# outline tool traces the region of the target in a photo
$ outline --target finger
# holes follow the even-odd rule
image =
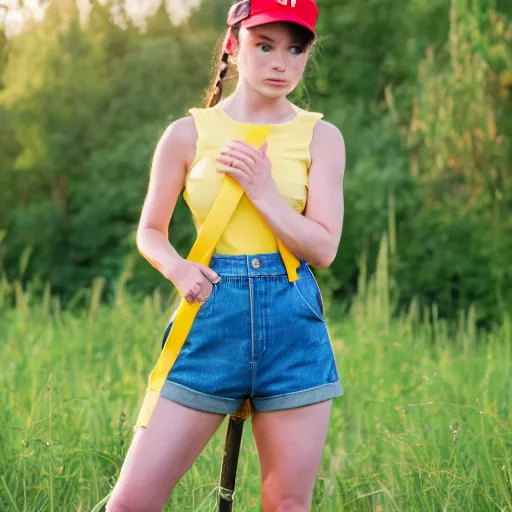
[[[205,285],[204,289],[199,293],[195,295],[194,296],[192,300],[194,302],[201,302],[199,303],[205,302],[210,296],[212,292],[213,294],[213,284],[210,283],[210,285]]]
[[[204,302],[210,295],[213,291],[213,284],[211,284],[209,288],[208,285],[207,285],[197,293],[193,293],[190,291],[186,294],[185,298],[190,304],[198,302]]]
[[[216,170],[220,172],[226,172],[230,173],[233,168],[227,165],[219,164],[217,164]]]
[[[195,296],[187,300],[189,304],[191,304],[203,302],[205,301],[198,298],[200,297]]]
[[[227,166],[231,166],[232,162],[234,161],[234,157],[230,156],[224,156],[222,155],[216,158],[217,163],[218,161],[218,166],[223,166],[221,165]]]
[[[238,162],[233,166],[227,166],[218,164],[216,171],[223,172],[237,176],[246,180],[250,179],[254,174],[252,170],[247,168],[243,163]]]
[[[206,291],[206,295],[202,298],[198,299],[199,302],[204,302],[210,297],[213,292],[213,284],[210,289]]]
[[[240,160],[235,158],[233,167],[243,172],[246,176],[246,177],[250,178],[255,175],[255,172],[253,168],[249,166],[244,162]]]
[[[261,155],[263,158],[266,157],[266,152],[268,147],[268,143],[266,141],[260,148],[259,150]]]
[[[247,179],[247,175],[238,169],[226,166],[222,166],[225,167],[217,172],[222,172],[226,174],[230,175],[234,178],[240,183],[246,180]]]
[[[227,149],[220,153],[219,158],[225,158],[229,162],[231,158],[237,160],[242,161],[251,168],[255,166],[257,162],[251,157],[240,151]]]
[[[189,294],[190,293],[194,296],[198,294],[200,291],[202,286],[202,282],[200,281],[195,281],[194,283],[189,290]]]
[[[227,152],[216,159],[219,161],[234,168],[238,168],[241,170],[243,170],[249,174],[253,174],[255,162],[249,157],[237,151],[233,151],[231,152]]]
[[[245,179],[246,180],[251,177],[254,173],[251,171],[244,170],[242,169],[246,167],[245,166],[241,166],[243,165],[239,163],[238,162],[237,167],[232,167],[228,165],[217,164],[217,172],[223,172],[227,174],[231,174],[235,175],[236,171],[241,172],[240,177]]]
[[[201,272],[207,277],[210,282],[215,283],[219,282],[221,279],[219,275],[212,269],[205,265],[199,264],[200,266]]]
[[[256,162],[261,159],[261,155],[259,151],[251,146],[241,141],[234,140],[230,141],[226,145],[228,149],[239,151],[245,154],[251,158]]]
[[[261,155],[258,149],[254,148],[246,143],[238,141],[229,141],[226,146],[228,150],[238,151],[246,155],[255,161],[255,163],[261,159]]]
[[[234,155],[235,159],[242,162],[251,172],[254,172],[254,168],[255,166],[258,162],[251,157],[242,152],[236,151]]]

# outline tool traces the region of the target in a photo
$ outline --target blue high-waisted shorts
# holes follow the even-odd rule
[[[237,411],[243,399],[250,398],[254,411],[270,411],[300,407],[343,395],[331,342],[323,314],[323,303],[320,288],[304,259],[297,270],[299,281],[289,282],[280,252],[250,255],[213,255],[209,265],[221,278],[197,313],[190,331],[161,391],[161,396],[193,408],[214,413],[231,414]],[[162,340],[162,349],[175,317],[177,309],[169,321]]]

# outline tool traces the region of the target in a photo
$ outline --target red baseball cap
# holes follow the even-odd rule
[[[231,27],[240,22],[243,27],[248,28],[273,22],[286,21],[296,23],[303,26],[309,30],[315,35],[315,27],[318,15],[318,8],[314,0],[241,0],[232,6],[229,12],[227,22],[228,26]]]

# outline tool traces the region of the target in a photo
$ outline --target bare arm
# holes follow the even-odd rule
[[[295,256],[305,260],[313,266],[319,268],[329,268],[336,255],[341,237],[344,213],[343,182],[346,158],[344,140],[339,130],[333,125],[324,121],[318,121],[315,127],[311,148],[311,166],[309,172],[308,197],[304,216],[292,209],[278,193],[271,196],[266,196],[254,203],[274,233]]]
[[[155,150],[152,162],[149,184],[138,227],[136,243],[138,249],[148,262],[168,279],[172,281],[177,267],[182,258],[168,241],[168,227],[178,199],[183,189],[187,167],[194,157],[197,134],[193,118],[187,117],[178,120],[169,125],[161,137]]]
[[[216,272],[204,265],[183,259],[172,246],[168,239],[168,227],[178,199],[184,185],[187,169],[195,157],[195,147],[197,139],[197,132],[193,117],[186,117],[173,122],[165,131],[158,143],[153,158],[149,185],[137,231],[137,246],[141,254],[174,285],[180,294],[189,302],[204,302],[211,295],[214,282],[218,282],[219,277]]]

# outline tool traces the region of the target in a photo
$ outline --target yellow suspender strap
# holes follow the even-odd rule
[[[149,376],[148,385],[142,406],[135,427],[147,427],[148,423],[168,374],[175,362],[190,330],[201,304],[197,302],[191,304],[183,300],[178,309],[172,326],[158,360]],[[218,241],[245,191],[237,181],[226,174],[221,190],[214,203],[209,214],[206,219],[188,256],[187,260],[196,262],[208,266]],[[300,264],[299,260],[277,239],[278,247],[287,271],[289,282],[296,281],[298,277],[296,269]],[[254,147],[259,147],[264,143],[268,133],[268,126],[251,126],[244,140]]]

